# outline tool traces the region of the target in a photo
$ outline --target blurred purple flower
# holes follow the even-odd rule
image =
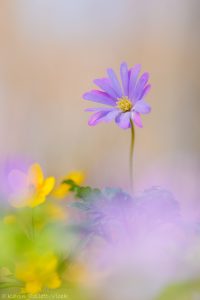
[[[127,295],[120,298],[116,298],[109,295],[109,299],[155,299],[149,296],[149,292],[153,294],[159,292],[162,287],[185,274],[187,274],[187,268],[184,261],[192,247],[195,236],[197,236],[197,229],[194,223],[188,224],[182,216],[179,205],[170,192],[156,187],[147,190],[135,197],[130,196],[118,189],[104,189],[99,196],[83,200],[77,205],[85,214],[86,223],[83,232],[88,235],[89,239],[87,250],[85,255],[91,268],[98,271],[107,270],[109,274],[109,280],[106,278],[109,283],[112,277],[114,288],[114,292],[117,296],[120,291],[130,289],[130,298]],[[147,289],[147,298],[140,297],[140,293]],[[131,296],[139,293],[135,298]]]
[[[7,160],[1,162],[0,167],[0,196],[4,203],[5,204],[9,202],[11,197],[14,195],[21,195],[25,187],[25,180],[22,174],[27,172],[29,167],[32,162],[31,160],[17,157],[18,158],[13,158],[5,159]]]
[[[87,232],[96,234],[104,238],[112,243],[113,242],[122,240],[123,241],[126,236],[132,243],[141,238],[141,234],[144,237],[156,232],[160,234],[163,228],[171,227],[179,227],[181,221],[179,205],[170,192],[157,188],[153,188],[143,192],[140,196],[133,198],[119,189],[106,189],[97,197],[92,198],[87,201],[80,201],[78,207],[86,212],[87,228]]]
[[[148,114],[151,110],[150,106],[146,103],[144,99],[151,87],[148,83],[149,75],[147,72],[143,73],[139,79],[139,74],[141,69],[141,65],[136,65],[129,69],[126,63],[121,63],[120,72],[122,87],[115,73],[112,69],[107,69],[108,78],[103,78],[94,80],[94,83],[102,90],[93,90],[86,93],[82,97],[87,100],[107,105],[111,107],[89,108],[85,111],[91,112],[95,112],[90,118],[88,124],[92,126],[96,125],[102,121],[107,122],[114,120],[119,127],[123,129],[126,129],[130,127],[130,120],[132,120],[137,127],[142,127],[142,123],[141,119],[140,114]]]

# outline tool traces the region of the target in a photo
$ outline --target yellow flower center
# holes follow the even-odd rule
[[[120,98],[118,98],[117,105],[118,108],[124,112],[130,111],[132,108],[133,107],[132,103],[127,96],[123,96]]]

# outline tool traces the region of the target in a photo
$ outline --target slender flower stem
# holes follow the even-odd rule
[[[32,234],[32,238],[34,241],[35,237],[35,227],[34,212],[34,208],[32,208],[31,211],[31,220]]]
[[[133,159],[134,149],[135,133],[134,125],[132,120],[130,120],[131,126],[131,138],[130,153],[130,167],[129,165],[130,169],[130,186],[133,193]]]

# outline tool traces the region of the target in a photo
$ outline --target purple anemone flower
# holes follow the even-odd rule
[[[142,123],[140,114],[147,114],[151,111],[151,107],[146,103],[144,99],[151,87],[148,83],[149,75],[147,72],[143,73],[139,78],[139,74],[141,69],[141,65],[136,65],[129,69],[125,62],[121,64],[120,71],[121,85],[113,69],[107,69],[108,78],[95,79],[94,82],[101,90],[92,90],[84,94],[83,99],[99,103],[110,106],[109,107],[91,108],[86,109],[86,111],[95,113],[90,117],[88,124],[92,126],[96,125],[102,121],[107,122],[115,120],[116,124],[123,129],[128,129],[131,125],[131,119],[133,123],[139,127],[142,127]]]

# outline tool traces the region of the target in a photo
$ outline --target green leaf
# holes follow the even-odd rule
[[[75,197],[81,199],[86,200],[86,201],[91,199],[94,198],[99,197],[101,195],[101,191],[100,190],[96,188],[92,188],[88,186],[85,186],[87,187],[77,185],[73,180],[64,180],[62,183],[70,186],[70,191],[74,192],[75,193]]]

